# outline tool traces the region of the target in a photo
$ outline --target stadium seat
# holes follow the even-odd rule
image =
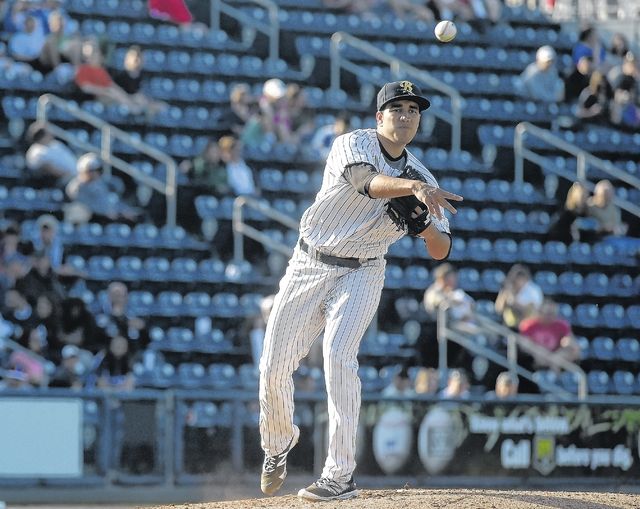
[[[611,382],[609,374],[605,371],[601,370],[591,370],[587,375],[588,384],[589,392],[593,394],[607,394],[610,390]]]
[[[622,361],[630,362],[635,363],[640,362],[640,343],[637,339],[628,337],[624,337],[619,339],[616,343],[616,348],[617,358]]]
[[[174,280],[184,282],[190,282],[197,281],[199,276],[198,265],[194,259],[186,257],[179,257],[171,260],[170,267],[171,279]]]
[[[523,262],[531,264],[537,264],[542,262],[543,256],[543,248],[540,241],[532,239],[525,239],[518,244],[518,257]],[[505,216],[505,222],[508,220]]]
[[[543,256],[545,261],[550,263],[557,264],[565,264],[567,260],[567,248],[565,244],[561,242],[555,241],[549,241],[545,243],[543,248],[544,252]]]
[[[184,312],[183,308],[182,295],[178,292],[170,290],[164,290],[159,293],[156,298],[154,313],[163,316],[179,316]]]
[[[634,374],[630,372],[623,370],[617,370],[613,372],[612,380],[613,388],[616,393],[622,395],[633,395],[636,391],[636,386]]]
[[[558,289],[560,293],[573,296],[584,295],[584,287],[583,278],[581,274],[577,272],[562,272],[558,277]]]
[[[626,328],[629,324],[624,307],[622,305],[609,303],[601,307],[601,325],[605,327],[618,330]]]
[[[177,373],[179,386],[186,389],[196,389],[205,387],[205,379],[206,371],[204,366],[200,363],[186,362],[178,365]]]
[[[494,259],[504,263],[514,263],[518,258],[519,248],[518,244],[515,240],[508,238],[500,238],[494,241]]]
[[[616,357],[616,351],[615,344],[612,338],[605,336],[599,336],[594,338],[591,342],[591,349],[592,357],[600,361],[613,361]]]
[[[535,272],[533,278],[535,283],[539,285],[542,290],[544,295],[555,295],[558,291],[558,278],[555,272],[545,270]]]
[[[577,326],[591,328],[596,327],[599,323],[599,314],[598,307],[594,304],[581,303],[576,306],[574,316],[575,314],[575,325]]]
[[[116,271],[118,278],[127,281],[136,281],[141,279],[142,270],[143,270],[141,258],[135,256],[122,256],[116,260]]]
[[[208,366],[207,371],[207,382],[210,387],[217,390],[226,390],[236,388],[240,385],[238,374],[234,366],[228,363],[213,363]]]
[[[626,314],[629,326],[637,331],[640,330],[640,305],[634,304],[627,308]]]
[[[117,278],[117,272],[115,268],[115,263],[112,257],[104,255],[96,255],[91,257],[88,259],[87,268],[89,273],[89,277],[92,279],[109,281]]]
[[[189,292],[184,295],[183,302],[186,314],[190,316],[208,316],[211,311],[211,298],[208,293],[200,291],[192,291],[194,292]]]
[[[495,293],[497,294],[501,287],[505,277],[505,273],[499,269],[485,269],[481,274],[482,285],[485,291]]]
[[[593,272],[588,274],[584,280],[584,285],[583,289],[585,294],[596,296],[606,296],[611,290],[609,279],[606,274],[599,272]]]
[[[242,364],[238,369],[239,380],[242,388],[246,390],[257,391],[259,387],[259,371],[257,367],[252,364]]]

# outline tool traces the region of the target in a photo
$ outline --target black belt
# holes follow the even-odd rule
[[[368,261],[376,260],[378,258],[365,258],[339,257],[330,255],[320,252],[308,244],[300,237],[299,242],[301,250],[322,263],[349,268],[358,268],[362,266],[362,264]]]

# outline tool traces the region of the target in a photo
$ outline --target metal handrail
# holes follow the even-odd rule
[[[243,208],[248,207],[253,209],[293,230],[298,230],[299,222],[273,208],[269,204],[264,201],[247,196],[240,196],[233,201],[232,225],[234,244],[234,262],[238,263],[244,260],[244,236],[254,239],[270,248],[279,252],[288,257],[290,257],[293,251],[290,247],[285,244],[272,239],[257,229],[245,223],[243,215]]]
[[[365,41],[344,32],[335,32],[332,36],[330,42],[330,68],[331,90],[336,91],[340,90],[340,83],[341,67],[365,79],[374,80],[368,69],[352,62],[341,55],[342,48],[346,45],[351,46],[374,58],[388,64],[392,73],[397,79],[410,77],[435,89],[448,96],[451,101],[451,113],[432,105],[429,112],[451,125],[451,153],[460,152],[461,144],[462,97],[458,91],[424,70],[419,69],[388,54]]]
[[[169,156],[145,142],[137,139],[109,123],[81,109],[77,105],[52,94],[44,94],[39,97],[37,104],[37,120],[44,122],[51,133],[57,137],[83,150],[98,153],[107,166],[106,171],[108,175],[112,166],[153,189],[165,195],[167,203],[166,218],[166,225],[171,226],[176,226],[177,200],[177,166],[175,161]],[[47,110],[52,105],[57,107],[69,114],[101,130],[101,146],[99,147],[81,140],[72,133],[59,127],[47,120]],[[127,162],[113,155],[112,140],[118,140],[162,163],[166,166],[166,178],[164,182],[142,172]]]
[[[220,22],[221,12],[237,20],[243,24],[251,27],[261,32],[267,36],[269,40],[269,61],[277,61],[279,57],[279,41],[280,33],[279,8],[277,4],[271,0],[247,0],[257,4],[262,7],[268,12],[269,23],[256,20],[245,12],[224,2],[223,0],[210,0],[210,23],[211,29],[215,31],[220,30]]]
[[[589,165],[594,167],[640,190],[640,179],[616,167],[609,161],[597,157],[583,149],[560,138],[551,132],[536,126],[528,122],[521,122],[516,127],[514,133],[514,154],[515,158],[514,181],[519,184],[523,183],[524,175],[524,159],[527,159],[556,174],[571,180],[577,180],[583,183],[591,191],[595,186],[587,180],[587,169]],[[546,159],[524,146],[525,138],[527,134],[538,138],[551,145],[576,157],[577,162],[576,175],[574,176],[569,172],[563,171],[547,163]],[[616,196],[613,202],[618,206],[636,216],[640,217],[640,206]]]
[[[466,334],[449,326],[447,311],[452,305],[445,301],[438,307],[437,326],[437,336],[439,351],[439,371],[442,377],[446,376],[447,368],[447,341],[454,341],[469,350],[490,360],[514,373],[534,382],[544,389],[554,393],[560,397],[574,397],[571,393],[558,385],[550,383],[544,380],[536,380],[532,372],[524,368],[517,363],[517,353],[519,349],[531,355],[537,355],[545,358],[555,367],[574,373],[578,380],[577,398],[581,400],[586,399],[588,394],[587,377],[585,373],[578,365],[563,358],[534,343],[526,337],[519,334],[505,326],[477,313],[472,313],[480,331],[490,334],[501,336],[507,339],[507,357],[491,349],[477,343]]]

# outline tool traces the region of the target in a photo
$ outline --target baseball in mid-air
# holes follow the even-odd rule
[[[457,30],[456,26],[453,21],[448,20],[444,20],[439,22],[436,26],[434,30],[435,35],[438,40],[442,42],[449,42],[453,40],[457,34]]]

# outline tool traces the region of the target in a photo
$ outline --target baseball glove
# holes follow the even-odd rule
[[[387,202],[387,213],[399,229],[406,231],[409,235],[418,236],[428,227],[431,222],[430,214],[427,205],[418,200],[415,195],[412,194],[407,196],[392,198]],[[412,167],[407,165],[398,178],[402,178],[426,182],[425,177],[418,171]]]

